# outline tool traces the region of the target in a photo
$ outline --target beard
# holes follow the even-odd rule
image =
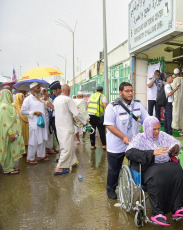
[[[123,93],[122,93],[121,97],[123,101],[127,104],[130,104],[133,98],[133,97],[129,99],[128,97],[125,97]]]
[[[34,96],[37,98],[41,98],[41,93],[34,92]]]

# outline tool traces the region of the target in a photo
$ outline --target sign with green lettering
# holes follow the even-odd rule
[[[172,0],[132,0],[129,5],[129,51],[130,53],[152,42],[157,40],[164,36],[164,33],[173,31],[173,17],[174,1]]]

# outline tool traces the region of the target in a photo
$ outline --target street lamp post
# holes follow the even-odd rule
[[[74,38],[75,34],[73,33],[75,33],[75,29],[77,24],[77,21],[74,28],[74,30],[64,21],[60,19],[58,20],[60,21],[56,21],[57,25],[60,26],[64,27],[65,28],[71,32],[72,33],[73,41],[73,93],[75,96],[75,68],[74,53]]]
[[[109,101],[109,94],[108,79],[108,66],[107,51],[107,36],[106,21],[106,2],[107,1],[103,0],[103,34],[104,50],[104,77],[105,89],[105,93],[107,97],[108,103]]]
[[[67,82],[66,73],[66,67],[67,63],[66,56],[65,57],[59,54],[57,54],[58,56],[64,59],[65,63],[65,84],[67,83],[66,80]]]

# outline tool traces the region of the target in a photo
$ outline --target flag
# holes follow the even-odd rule
[[[14,67],[13,70],[13,74],[12,81],[17,81],[17,78],[16,73]]]

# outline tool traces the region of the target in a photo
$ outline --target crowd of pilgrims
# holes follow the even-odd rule
[[[83,127],[79,128],[75,126],[75,130],[74,130],[72,113],[76,115],[78,112],[75,104],[69,96],[70,94],[70,88],[67,84],[63,85],[61,95],[61,84],[57,81],[52,84],[56,87],[55,90],[41,88],[38,83],[34,82],[30,85],[30,92],[22,91],[16,91],[7,85],[0,92],[0,163],[2,166],[4,175],[12,175],[19,174],[20,170],[18,167],[18,159],[23,157],[27,158],[27,164],[34,165],[41,161],[48,161],[51,154],[59,153],[60,149],[59,144],[61,143],[67,150],[65,156],[63,151],[64,158],[70,158],[68,159],[64,159],[67,164],[72,164],[72,166],[76,166],[78,162],[72,148],[73,146],[73,142],[72,138],[68,143],[69,137],[73,136],[71,131],[73,126],[73,132],[75,131],[75,137],[76,143],[79,143],[79,133],[84,134],[81,138],[84,143],[86,133]],[[54,107],[53,102],[55,98],[60,95],[63,97],[62,103],[63,117],[59,113],[59,117],[63,122],[66,115],[66,121],[62,123],[63,132],[56,131],[55,113],[58,111]],[[57,166],[54,175],[61,175],[70,171],[68,170],[61,170]],[[43,118],[44,127],[38,127],[38,121],[40,116]],[[83,94],[78,93],[77,97],[84,101]],[[64,168],[70,168],[66,164]],[[56,160],[59,166],[59,159]],[[58,140],[58,135],[60,138],[60,142]],[[68,130],[70,133],[66,134]],[[70,157],[67,156],[69,152]],[[87,108],[87,102],[85,103]],[[66,103],[67,107],[64,107]],[[56,129],[59,129],[58,125]],[[64,140],[66,136],[66,140]]]
[[[131,167],[138,171],[139,163],[142,164],[142,182],[147,188],[150,203],[153,215],[150,221],[159,225],[170,226],[165,214],[171,212],[174,220],[181,220],[183,216],[183,171],[176,157],[181,147],[181,143],[172,136],[164,132],[160,131],[160,121],[155,117],[149,115],[139,101],[133,99],[133,88],[131,84],[127,82],[122,82],[119,88],[120,97],[106,107],[107,103],[103,99],[101,106],[103,102],[105,113],[103,125],[107,127],[107,152],[108,160],[107,191],[108,198],[113,199],[118,199],[115,191],[120,170],[125,155],[130,161]],[[78,162],[75,153],[73,153],[74,130],[73,115],[76,119],[79,113],[73,99],[69,97],[70,93],[70,87],[66,84],[62,86],[56,87],[55,96],[45,89],[41,89],[40,85],[34,81],[30,86],[30,92],[20,92],[13,95],[10,89],[7,87],[0,91],[0,162],[3,168],[3,175],[12,175],[19,174],[18,161],[23,156],[27,155],[27,163],[33,165],[40,161],[48,161],[50,154],[61,152],[54,174],[55,175],[61,175],[69,172],[68,165],[77,166]],[[126,107],[143,121],[143,133],[139,133],[139,124],[130,113],[127,112]],[[38,127],[38,119],[41,115],[44,121],[44,128]],[[77,143],[80,143],[78,134],[79,130],[75,129]],[[82,141],[85,142],[85,130],[82,129]],[[99,86],[99,97],[100,100],[103,88]],[[91,150],[95,150],[96,146],[91,143]],[[103,146],[103,150],[106,150],[105,142],[102,142]],[[157,76],[150,80],[156,82]],[[95,115],[90,113],[90,119]],[[91,103],[92,97],[91,96],[88,103]],[[58,82],[51,84],[55,86]]]

